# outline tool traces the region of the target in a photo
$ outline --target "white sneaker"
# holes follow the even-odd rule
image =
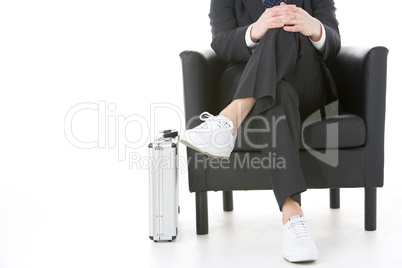
[[[297,215],[290,218],[288,222],[283,226],[282,249],[284,258],[290,262],[305,262],[316,261],[318,254],[315,243],[309,231],[306,220],[305,218],[300,216],[301,215]]]
[[[212,157],[228,159],[234,147],[236,136],[237,138],[237,132],[232,136],[231,131],[233,128],[233,122],[222,115],[214,116],[207,112],[203,112],[200,116],[200,119],[205,122],[192,129],[185,131],[180,141],[187,146]]]

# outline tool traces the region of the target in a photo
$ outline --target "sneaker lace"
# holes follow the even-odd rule
[[[296,239],[300,241],[305,240],[310,238],[307,224],[306,223],[304,220],[294,220],[290,222],[290,226],[289,228],[296,238]]]
[[[200,116],[199,119],[205,122],[200,125],[201,128],[208,128],[208,123],[212,123],[213,120],[214,124],[220,128],[224,128],[228,127],[229,129],[233,129],[233,125],[231,121],[227,119],[221,118],[217,119],[216,117],[211,114],[207,112],[203,112]]]

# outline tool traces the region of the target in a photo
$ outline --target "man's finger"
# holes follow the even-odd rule
[[[294,12],[299,8],[295,5],[291,5],[283,4],[285,5],[280,5],[270,8],[272,10],[289,10]]]
[[[282,28],[286,31],[291,32],[299,32],[300,30],[300,28],[296,25],[292,26],[285,26]]]
[[[286,18],[282,18],[282,22],[283,21],[285,25],[295,25],[300,24],[300,21],[296,19],[288,18],[284,17]]]
[[[271,23],[270,27],[271,29],[274,28],[280,28],[284,27],[284,23],[281,21],[275,21]]]
[[[281,16],[294,16],[295,14],[296,13],[288,10],[276,10],[272,12],[271,11],[270,16],[274,17]]]
[[[272,16],[274,16],[286,14],[292,14],[296,13],[297,9],[298,8],[294,9],[292,8],[288,8],[288,6],[287,6],[283,8],[279,8],[279,6],[274,7],[276,8],[271,8],[270,12]]]

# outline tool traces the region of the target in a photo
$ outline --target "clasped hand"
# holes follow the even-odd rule
[[[320,22],[315,18],[311,16],[304,10],[294,5],[288,5],[282,2],[281,5],[272,8],[266,9],[264,13],[260,17],[253,25],[250,34],[251,40],[256,43],[264,36],[269,29],[282,28],[286,31],[291,32],[299,32],[304,35],[310,37],[312,41],[320,41],[322,32]]]

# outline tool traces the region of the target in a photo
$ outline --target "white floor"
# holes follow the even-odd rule
[[[283,259],[281,251],[281,229],[280,214],[277,210],[273,192],[235,192],[235,210],[231,212],[221,212],[221,193],[209,193],[210,215],[209,213],[210,229],[209,235],[199,236],[195,235],[195,216],[193,211],[183,211],[180,217],[180,224],[179,235],[176,241],[172,243],[155,243],[151,242],[143,248],[145,256],[140,256],[149,262],[149,267],[287,267],[294,266]],[[319,252],[319,258],[315,263],[298,264],[326,267],[401,267],[402,263],[401,257],[402,247],[400,240],[402,236],[402,231],[399,225],[402,219],[399,209],[392,205],[393,199],[384,200],[387,195],[387,189],[381,189],[377,192],[380,206],[378,213],[378,231],[370,232],[364,231],[364,223],[363,204],[364,197],[362,189],[344,189],[342,192],[341,209],[329,209],[328,190],[311,190],[303,196],[303,204],[305,215],[311,218],[311,227]]]
[[[123,174],[104,166],[102,161],[85,162],[85,170],[75,171],[53,181],[37,177],[20,184],[18,178],[3,187],[0,206],[0,268],[38,267],[42,268],[99,267],[212,267],[286,267],[295,266],[283,260],[281,252],[281,217],[272,191],[234,192],[234,212],[223,212],[221,193],[209,192],[209,235],[196,236],[194,195],[189,193],[185,175],[181,175],[180,196],[179,234],[176,240],[170,243],[154,243],[148,237],[148,199],[146,172],[140,170],[141,177],[126,179]],[[402,219],[399,196],[400,183],[397,177],[389,175],[384,188],[378,189],[378,214],[377,231],[371,232],[364,231],[364,189],[341,189],[341,208],[334,210],[329,208],[328,190],[310,190],[301,196],[305,215],[311,218],[311,227],[319,252],[319,260],[313,263],[298,265],[311,265],[321,267],[402,267],[401,223]],[[79,158],[71,162],[76,166],[83,160]],[[80,172],[81,177],[73,177]],[[98,170],[92,170],[98,165]]]

